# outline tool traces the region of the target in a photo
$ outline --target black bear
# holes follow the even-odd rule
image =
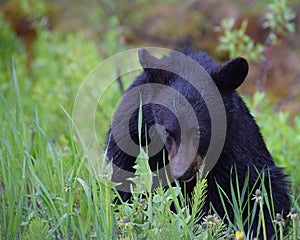
[[[253,195],[257,189],[262,190],[262,183],[265,187],[266,192],[274,205],[274,210],[271,214],[264,204],[265,217],[268,239],[271,239],[275,232],[273,221],[275,213],[280,213],[286,216],[291,206],[288,191],[289,185],[281,168],[276,167],[260,133],[259,129],[248,109],[236,90],[244,81],[248,73],[248,64],[246,60],[240,57],[232,60],[222,66],[214,61],[205,51],[197,52],[191,49],[185,49],[181,53],[190,58],[202,67],[213,81],[223,103],[226,122],[222,127],[224,131],[216,134],[215,139],[223,138],[223,142],[219,141],[212,142],[213,129],[211,111],[223,112],[220,107],[208,107],[207,99],[213,103],[217,96],[208,94],[209,90],[205,87],[199,90],[194,84],[176,73],[166,70],[165,66],[171,66],[172,70],[180,68],[185,64],[180,60],[176,60],[175,51],[171,52],[170,56],[159,58],[154,57],[146,49],[140,49],[139,54],[140,63],[144,70],[126,91],[114,116],[107,138],[107,156],[113,163],[113,181],[122,183],[119,188],[123,200],[127,200],[131,197],[128,179],[134,172],[133,168],[139,150],[137,145],[148,146],[152,145],[153,154],[150,154],[149,164],[152,171],[157,171],[165,166],[167,170],[163,172],[171,179],[177,179],[181,182],[185,182],[185,190],[187,194],[191,193],[196,183],[195,176],[203,164],[210,160],[207,156],[210,150],[213,154],[221,149],[213,168],[208,170],[207,178],[208,184],[205,212],[209,212],[212,206],[221,218],[227,213],[230,220],[234,222],[234,212],[228,200],[224,197],[226,212],[221,200],[219,188],[223,189],[229,200],[231,200],[231,182],[236,183],[236,177],[241,192],[243,188],[246,175],[248,175],[247,191],[250,208],[254,207]],[[258,220],[258,214],[256,214],[253,225],[245,224],[246,231],[251,231],[256,236]],[[194,72],[191,76],[199,77],[199,73],[190,66],[182,72]],[[164,177],[160,172],[153,186],[159,185]],[[139,106],[142,106],[142,119],[139,119]],[[248,213],[245,209],[243,216],[246,220]],[[193,112],[188,111],[190,107]],[[141,127],[139,131],[139,120]]]

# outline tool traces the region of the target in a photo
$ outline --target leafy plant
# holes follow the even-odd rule
[[[218,51],[224,51],[229,53],[229,58],[233,58],[237,56],[244,56],[250,61],[259,61],[263,60],[263,54],[264,46],[259,43],[255,43],[253,39],[248,35],[246,34],[246,30],[248,23],[245,19],[242,23],[240,27],[234,30],[235,19],[229,19],[225,18],[221,20],[220,26],[215,28],[216,31],[222,34],[219,38],[220,44],[217,48]]]
[[[291,9],[288,5],[287,0],[274,0],[269,2],[267,5],[267,11],[265,15],[265,19],[266,19],[263,25],[265,28],[269,28],[271,31],[269,36],[268,37],[270,38],[271,44],[275,44],[279,39],[280,37],[284,37],[290,33],[291,33],[295,31],[295,24],[291,22],[296,16],[296,15]]]
[[[269,1],[267,5],[267,10],[265,16],[265,21],[263,27],[267,28],[271,31],[266,39],[265,44],[257,43],[248,35],[246,33],[248,23],[245,19],[238,28],[235,28],[235,20],[231,18],[223,18],[221,21],[220,26],[215,27],[215,30],[221,34],[219,38],[220,44],[216,50],[228,52],[229,58],[233,58],[240,55],[245,57],[251,61],[257,62],[262,61],[266,59],[265,52],[266,48],[270,45],[272,46],[278,43],[279,37],[284,37],[288,34],[294,32],[296,26],[291,21],[295,18],[295,14],[288,6],[286,0],[276,0],[274,1]]]
[[[48,233],[48,231],[47,227],[43,222],[41,219],[33,219],[30,223],[28,228],[25,232],[22,237],[22,239],[27,240],[33,240],[31,239],[40,240],[44,240],[46,237]]]

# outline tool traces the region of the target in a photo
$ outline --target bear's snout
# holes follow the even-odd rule
[[[189,182],[190,181],[194,178],[199,170],[201,165],[203,162],[203,160],[199,153],[197,154],[194,159],[190,160],[187,159],[186,155],[185,158],[178,157],[180,156],[176,156],[172,159],[168,159],[170,160],[170,169],[172,177],[181,181]]]

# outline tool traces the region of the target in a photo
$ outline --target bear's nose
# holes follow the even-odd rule
[[[184,175],[184,172],[182,171],[174,170],[173,171],[171,167],[171,174],[174,179],[178,179]]]
[[[180,159],[176,157],[170,161],[170,170],[171,174],[174,179],[178,179],[183,176],[188,169],[190,165],[191,164],[187,164],[187,161],[183,161]]]
[[[192,173],[188,170],[184,172],[182,171],[171,171],[172,177],[178,180],[186,182],[190,182],[195,176],[196,175],[190,174]]]

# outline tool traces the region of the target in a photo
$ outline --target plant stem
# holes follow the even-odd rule
[[[296,226],[297,218],[296,218],[294,219],[293,220],[293,240],[296,240],[297,238],[297,226],[296,228],[297,224]]]
[[[283,227],[281,224],[279,229],[280,231],[280,240],[283,240],[284,239],[283,234]]]
[[[263,235],[263,239],[266,240],[267,240],[266,227],[264,215],[263,208],[263,203],[261,200],[260,205],[260,209],[262,217],[262,221]]]

